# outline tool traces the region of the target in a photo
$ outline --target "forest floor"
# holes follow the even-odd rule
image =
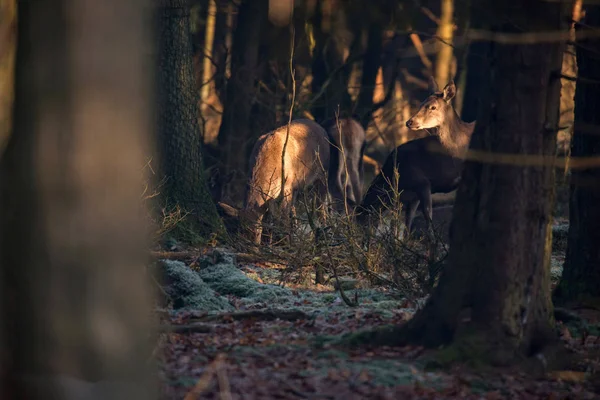
[[[391,324],[402,324],[412,317],[424,299],[410,301],[385,290],[369,289],[346,290],[346,294],[360,303],[357,307],[348,307],[331,286],[278,286],[280,271],[272,265],[235,258],[221,248],[186,252],[180,261],[162,261],[171,289],[165,289],[169,298],[176,292],[180,296],[159,312],[162,331],[155,355],[159,365],[162,398],[167,399],[448,399],[585,399],[600,398],[600,384],[589,377],[600,371],[600,313],[589,310],[578,314],[587,322],[571,325],[557,321],[557,332],[570,351],[581,356],[582,364],[565,371],[551,371],[534,377],[520,368],[483,370],[464,365],[436,368],[435,352],[416,347],[343,348],[331,340],[342,335]],[[553,259],[553,271],[562,264],[563,253],[556,250]]]

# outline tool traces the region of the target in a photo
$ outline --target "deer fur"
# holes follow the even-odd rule
[[[288,128],[287,124],[259,137],[252,151],[249,161],[249,173],[243,208],[239,212],[231,206],[222,203],[218,204],[229,217],[238,217],[242,226],[246,228],[252,241],[256,244],[260,244],[262,232],[262,223],[263,217],[281,195],[281,210],[285,212],[293,212],[293,205],[299,192],[311,185],[315,185],[321,198],[327,194],[327,179],[326,172],[329,167],[330,149],[326,131],[317,123],[308,119],[296,119],[290,123],[289,136],[285,152],[285,180],[282,194],[282,156]]]
[[[418,207],[423,214],[429,229],[432,218],[432,193],[448,193],[456,190],[460,181],[464,159],[476,122],[467,123],[462,121],[452,106],[451,101],[457,91],[453,81],[449,82],[441,92],[433,80],[430,81],[431,94],[420,106],[417,112],[405,123],[410,130],[435,130],[435,134],[407,142],[397,147],[387,158],[381,171],[371,184],[357,212],[358,221],[364,223],[369,214],[391,204],[392,195],[390,183],[394,183],[394,167],[398,170],[399,175],[397,187],[405,214],[406,229],[410,234],[413,220]]]
[[[358,204],[362,198],[364,170],[363,161],[363,157],[366,145],[366,134],[361,124],[353,118],[342,118],[337,120],[333,118],[321,124],[326,129],[331,145],[330,169],[328,175],[328,187],[331,195],[336,204],[343,204],[344,208],[351,206],[352,208]]]

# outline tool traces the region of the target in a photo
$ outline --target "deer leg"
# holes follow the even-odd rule
[[[420,203],[420,200],[417,198],[405,204],[405,223],[406,231],[410,236],[413,221]]]
[[[433,230],[432,215],[432,202],[430,185],[428,184],[421,189],[418,194],[422,203],[422,211],[425,218],[427,228],[428,244],[429,272],[430,285],[433,285],[435,278],[435,273],[433,270],[434,263],[437,257],[436,254],[436,250],[435,235]]]
[[[362,182],[360,178],[360,173],[358,168],[352,168],[350,172],[350,176],[349,181],[351,188],[352,195],[351,199],[355,204],[360,202],[362,194]]]
[[[428,183],[422,185],[416,193],[420,201],[421,209],[425,219],[426,225],[428,230],[432,229],[432,197],[430,184]]]

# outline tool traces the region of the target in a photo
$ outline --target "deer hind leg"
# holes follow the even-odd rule
[[[349,172],[349,187],[351,194],[347,197],[355,204],[361,200],[362,194],[362,181],[360,176],[359,165],[353,165],[348,172]]]

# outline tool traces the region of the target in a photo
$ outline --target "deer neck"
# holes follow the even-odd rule
[[[437,129],[440,140],[444,147],[455,157],[463,158],[465,153],[468,148],[475,122],[469,123],[463,122],[454,109],[451,109],[448,116],[443,124],[440,125]]]

